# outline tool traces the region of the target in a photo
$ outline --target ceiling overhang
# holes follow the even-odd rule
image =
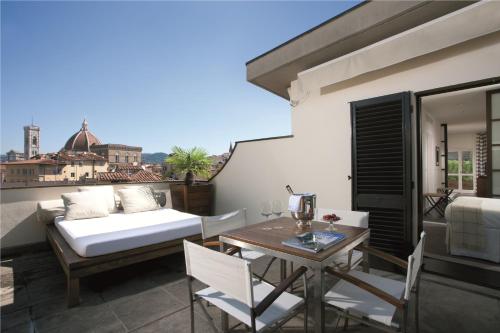
[[[292,81],[296,80],[298,73],[362,48],[422,24],[462,8],[473,3],[473,1],[434,1],[430,2],[410,1],[400,1],[396,2],[365,2],[300,35],[252,60],[247,63],[247,80],[252,83],[289,100],[288,89]]]

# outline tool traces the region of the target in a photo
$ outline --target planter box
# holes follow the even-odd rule
[[[208,216],[212,215],[213,195],[213,184],[196,184],[192,185],[176,184],[171,184],[170,187],[172,202],[172,208],[181,211],[202,216]]]

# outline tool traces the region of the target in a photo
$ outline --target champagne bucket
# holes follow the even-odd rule
[[[311,225],[310,221],[314,219],[315,212],[316,206],[316,194],[309,194],[307,195],[302,195],[300,202],[300,209],[296,212],[292,211],[291,214],[292,218],[297,221],[297,224],[302,227]]]

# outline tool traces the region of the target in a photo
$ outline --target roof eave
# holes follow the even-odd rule
[[[374,43],[397,34],[469,5],[474,1],[451,1],[425,2],[411,1],[409,2],[364,2],[339,15],[261,55],[247,62],[247,80],[252,83],[281,97],[289,100],[288,91],[290,83],[296,79],[298,73],[357,50]]]

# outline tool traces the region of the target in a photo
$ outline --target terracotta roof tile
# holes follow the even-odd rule
[[[126,182],[131,181],[131,177],[126,174],[121,172],[99,172],[98,171],[97,176],[98,181],[122,182]]]
[[[132,181],[143,182],[155,182],[160,181],[162,180],[160,176],[144,170],[141,170],[136,173],[132,175],[131,176]]]

